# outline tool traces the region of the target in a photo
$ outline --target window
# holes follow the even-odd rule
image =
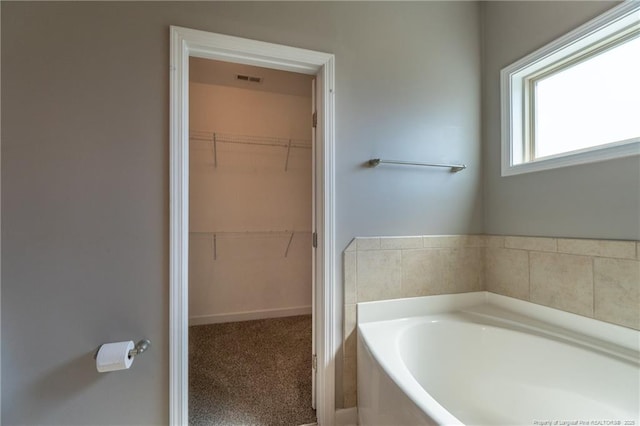
[[[502,175],[505,176],[640,154],[640,3],[628,1],[502,70],[501,74],[502,92]]]

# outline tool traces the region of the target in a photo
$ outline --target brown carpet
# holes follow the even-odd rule
[[[311,409],[311,316],[290,317],[189,327],[189,423],[194,426],[207,425],[279,425],[294,426],[316,422],[315,410]]]

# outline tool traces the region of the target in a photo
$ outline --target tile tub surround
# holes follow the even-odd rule
[[[573,239],[558,238],[498,237],[487,236],[504,240],[504,244],[485,247],[485,274],[486,290],[603,321],[640,330],[640,244],[636,241]]]
[[[344,252],[344,300],[343,383],[344,407],[348,408],[357,405],[356,378],[356,303],[360,302],[454,293],[474,292],[484,290],[484,248],[487,244],[487,237],[479,235],[462,235],[458,236],[421,236],[401,237],[355,238]]]
[[[464,235],[444,236],[427,236],[355,238],[344,251],[344,307],[343,376],[344,408],[353,407],[357,404],[356,380],[356,302],[478,291],[484,290],[640,330],[640,241],[628,241],[482,235]]]

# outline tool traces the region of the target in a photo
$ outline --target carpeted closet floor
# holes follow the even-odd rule
[[[278,425],[295,426],[316,422],[315,410],[311,409],[311,316],[290,317],[189,327],[189,421],[191,426],[210,425]]]

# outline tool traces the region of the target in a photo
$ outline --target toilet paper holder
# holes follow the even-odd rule
[[[145,339],[138,341],[133,349],[129,351],[129,357],[132,358],[143,353],[144,352],[149,348],[151,344],[150,340],[146,339]]]
[[[151,345],[151,344],[150,340],[146,339],[142,339],[135,344],[134,349],[130,350],[128,354],[129,358],[133,358],[136,356],[141,354],[147,350]],[[101,346],[98,349],[94,354],[93,358],[96,359]]]

